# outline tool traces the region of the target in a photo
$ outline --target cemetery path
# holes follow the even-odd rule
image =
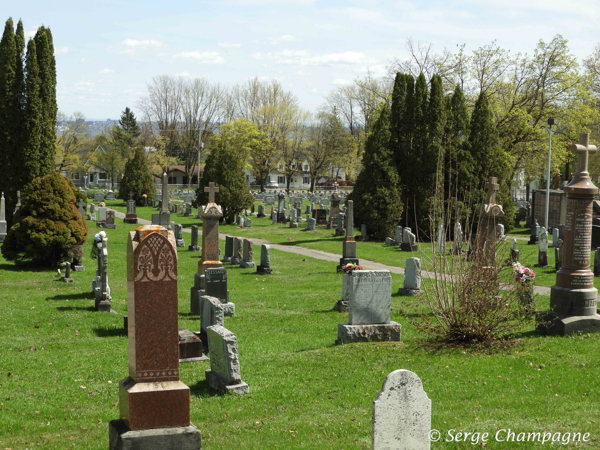
[[[321,260],[333,262],[339,262],[341,255],[297,246],[284,245],[270,242],[263,239],[253,238],[252,242],[257,245],[268,244],[271,248],[290,253],[293,253]],[[392,273],[401,274],[405,272],[403,268],[395,266],[391,266],[368,260],[361,259],[362,263],[373,270],[387,270]],[[550,287],[544,286],[534,286],[534,292],[541,295],[550,296]],[[422,277],[433,279],[436,276],[434,272],[422,271]],[[142,218],[138,218],[138,223],[142,225],[151,225],[151,221]],[[119,218],[125,218],[125,214],[115,210],[115,216]],[[191,233],[191,229],[185,228],[182,230],[186,233]],[[225,234],[219,234],[220,240],[225,240]],[[202,230],[198,230],[198,234],[202,235]],[[526,240],[528,238],[520,238]]]

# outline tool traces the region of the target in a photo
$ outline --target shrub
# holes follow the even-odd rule
[[[84,219],[79,214],[76,207],[76,199],[79,193],[73,182],[57,173],[34,179],[22,192],[22,204],[14,218],[14,223],[8,232],[2,248],[2,254],[6,259],[20,263],[31,262],[45,266],[54,266],[67,258],[72,248],[77,245],[82,245],[87,239],[87,226]]]
[[[155,185],[152,179],[152,175],[150,171],[144,149],[141,147],[137,147],[133,156],[125,165],[124,173],[119,190],[119,197],[125,201],[129,200],[129,193],[132,192],[137,206],[142,206],[144,201],[143,194],[147,195],[148,204],[153,204],[155,197]]]

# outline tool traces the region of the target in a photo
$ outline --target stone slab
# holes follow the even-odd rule
[[[397,341],[401,341],[401,324],[391,321],[386,324],[353,325],[346,323],[339,323],[338,326],[336,344],[344,344],[358,342],[376,342]]]
[[[209,369],[205,371],[205,376],[207,380],[210,387],[216,391],[222,393],[247,394],[249,393],[249,387],[244,381],[240,381],[239,383],[231,385],[227,385],[220,377]]]
[[[179,328],[179,352],[180,364],[183,360],[196,359],[203,358],[204,360],[209,359],[203,355],[203,341],[192,332],[184,328]]]
[[[201,432],[192,424],[184,427],[162,428],[132,431],[128,429],[123,420],[114,420],[109,423],[109,450],[200,450],[201,446]]]
[[[536,315],[537,331],[543,334],[565,336],[581,331],[588,332],[600,332],[600,314],[584,316],[569,316],[556,313],[552,311],[544,311]]]
[[[391,294],[392,278],[390,272],[385,270],[374,271],[362,270],[357,270],[352,273],[352,285],[349,296],[349,311],[348,322],[353,325],[376,324],[384,324],[388,323],[391,316]]]

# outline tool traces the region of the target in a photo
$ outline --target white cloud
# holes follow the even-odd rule
[[[85,63],[88,62],[88,59],[82,57],[80,60],[81,63]]]
[[[126,39],[121,43],[127,47],[140,48],[157,47],[161,47],[162,44],[158,41],[153,39],[147,40]]]
[[[237,48],[241,47],[241,44],[237,43],[219,42],[218,45],[219,47],[230,48]]]
[[[75,86],[88,87],[94,86],[95,84],[94,82],[86,81],[82,81],[75,83]]]
[[[69,52],[69,48],[65,46],[59,48],[55,48],[54,54],[57,55],[64,55],[68,53]]]
[[[283,35],[281,36],[269,38],[264,41],[258,40],[251,41],[255,44],[266,44],[275,45],[286,42],[295,42],[299,40],[294,36],[292,35]]]
[[[360,52],[347,51],[339,53],[313,54],[304,50],[284,50],[284,51],[272,53],[256,53],[251,56],[258,60],[273,60],[276,64],[306,66],[324,66],[356,64],[363,64],[367,63],[367,59],[364,53]]]
[[[25,31],[25,39],[26,41],[35,37],[35,33],[36,34],[39,27],[37,25],[36,27],[32,27],[29,31]]]
[[[346,85],[351,84],[351,81],[339,78],[332,81],[332,84],[337,85]]]
[[[387,74],[388,70],[386,66],[382,64],[376,64],[372,65],[366,66],[361,66],[360,68],[356,70],[357,73],[364,74],[369,73],[374,76],[382,76]]]
[[[115,73],[115,70],[114,69],[106,68],[100,71],[100,73],[104,74],[108,74]]]
[[[174,55],[174,58],[180,59],[193,60],[197,60],[201,64],[222,64],[226,61],[220,56],[218,52],[207,52],[191,51],[187,52],[185,51],[178,54]]]

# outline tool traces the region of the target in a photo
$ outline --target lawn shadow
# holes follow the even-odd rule
[[[313,313],[326,313],[339,312],[331,308],[330,309],[316,310],[310,311]],[[339,313],[342,314],[347,314],[347,312],[343,312],[345,313]]]
[[[56,308],[59,311],[88,311],[95,312],[96,310],[94,306],[85,307],[81,307],[77,306],[78,307],[65,306],[61,306]]]
[[[75,300],[94,299],[95,297],[93,292],[89,292],[87,291],[82,293],[62,294],[58,294],[52,297],[47,297],[46,300]]]
[[[302,349],[296,350],[296,353],[308,352],[313,351],[332,348],[337,347],[337,343],[336,345],[335,342],[332,342],[332,343],[325,346],[321,346],[308,348],[304,348]]]
[[[107,337],[126,336],[127,334],[126,330],[124,328],[112,327],[106,327],[102,328],[93,328],[92,331],[99,337]]]
[[[343,236],[339,237],[333,237],[331,238],[316,239],[310,240],[298,240],[287,242],[282,242],[278,244],[281,245],[286,245],[293,246],[308,243],[313,243],[325,241],[326,242],[343,242],[344,238]]]
[[[50,270],[46,267],[35,266],[35,265],[31,263],[15,264],[3,263],[5,264],[0,264],[0,271],[23,272],[42,272],[46,271],[50,272]]]
[[[199,398],[205,397],[224,396],[224,393],[220,393],[214,390],[209,386],[208,382],[205,378],[204,380],[199,381],[195,384],[190,386],[191,394],[196,397],[201,397]]]

